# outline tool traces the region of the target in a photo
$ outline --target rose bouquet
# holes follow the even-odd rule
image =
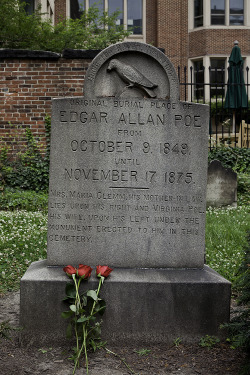
[[[101,287],[105,279],[113,270],[107,266],[96,266],[96,275],[99,280],[98,288],[95,290],[87,290],[83,292],[80,292],[81,281],[88,280],[93,269],[89,266],[80,264],[78,268],[69,265],[63,268],[64,272],[71,278],[73,279],[73,283],[67,283],[65,291],[66,295],[65,301],[69,304],[69,310],[62,313],[62,317],[67,319],[70,318],[70,322],[67,328],[67,337],[72,337],[72,329],[76,339],[76,345],[72,358],[74,361],[74,367],[73,374],[74,374],[79,363],[80,357],[83,351],[85,355],[86,370],[88,375],[88,361],[87,350],[91,347],[94,351],[106,344],[102,343],[100,338],[101,328],[101,321],[97,321],[97,315],[103,315],[106,306],[104,300],[99,297]]]

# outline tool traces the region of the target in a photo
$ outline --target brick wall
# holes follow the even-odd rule
[[[167,0],[157,0],[157,46],[165,49],[165,53],[171,61],[177,72],[178,66],[182,66],[181,73],[182,74],[184,66],[187,66],[188,62],[188,44],[189,40],[188,31],[188,1],[176,0],[177,1]]]
[[[25,127],[30,127],[37,140],[45,141],[45,134],[44,119],[47,114],[51,115],[51,99],[56,97],[69,96],[79,96],[83,95],[83,84],[86,71],[91,61],[90,59],[70,59],[60,58],[56,61],[24,58],[0,58],[0,146],[4,144],[8,145],[15,152],[21,150],[24,138]]]
[[[188,2],[186,1],[178,0],[174,1],[170,0],[158,0],[157,15],[158,30],[157,39],[158,46],[164,48],[166,54],[170,59],[174,65],[176,69],[180,65],[187,65],[188,51]]]
[[[54,20],[55,24],[62,20],[66,18],[66,0],[55,0],[54,3]]]
[[[150,44],[156,47],[158,47],[157,34],[157,1],[155,0],[147,0],[146,5],[146,43]]]
[[[189,52],[190,59],[197,56],[212,55],[230,55],[232,49],[234,45],[234,41],[237,39],[238,40],[242,55],[250,55],[250,29],[214,29],[208,30],[197,30],[190,33],[190,39],[189,43],[190,47]]]

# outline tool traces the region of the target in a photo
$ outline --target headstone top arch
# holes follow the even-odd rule
[[[123,42],[111,46],[102,51],[91,63],[86,74],[84,86],[84,95],[86,98],[109,97],[132,98],[170,99],[175,101],[179,100],[179,84],[177,75],[173,65],[166,55],[156,48],[146,44],[138,42]]]

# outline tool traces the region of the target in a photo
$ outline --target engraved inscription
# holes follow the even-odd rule
[[[157,266],[171,266],[171,259],[177,255],[188,259],[189,248],[200,250],[205,227],[205,210],[206,198],[204,192],[205,182],[200,180],[202,157],[207,149],[206,139],[202,144],[201,135],[204,129],[201,115],[194,105],[169,100],[108,98],[98,99],[71,98],[62,106],[57,109],[54,115],[57,119],[52,141],[53,150],[49,200],[48,249],[84,262],[86,256],[90,265],[92,256],[95,264],[97,257],[108,263],[105,253],[106,248],[111,262],[118,264],[120,258],[126,259],[128,253],[133,253],[138,266],[147,266],[149,261],[154,264],[155,248],[158,255]]]

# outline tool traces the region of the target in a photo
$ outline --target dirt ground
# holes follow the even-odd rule
[[[126,375],[130,374],[145,375],[159,375],[163,374],[174,375],[237,375],[244,357],[244,354],[239,350],[235,350],[231,349],[229,344],[224,342],[218,344],[211,349],[194,344],[181,344],[177,346],[154,345],[141,348],[137,346],[133,347],[133,343],[128,347],[107,347],[119,356],[109,354],[103,349],[95,353],[89,353],[89,375]],[[12,339],[10,340],[0,339],[0,375],[68,375],[72,374],[73,365],[69,358],[69,352],[67,348],[59,347],[40,347],[42,348],[21,345],[18,332],[14,330],[10,332]],[[17,328],[19,320],[19,292],[14,292],[0,298],[0,322],[8,320],[12,327]],[[82,367],[76,371],[76,375],[86,374],[86,368]],[[130,370],[126,365],[122,359],[130,366]]]

